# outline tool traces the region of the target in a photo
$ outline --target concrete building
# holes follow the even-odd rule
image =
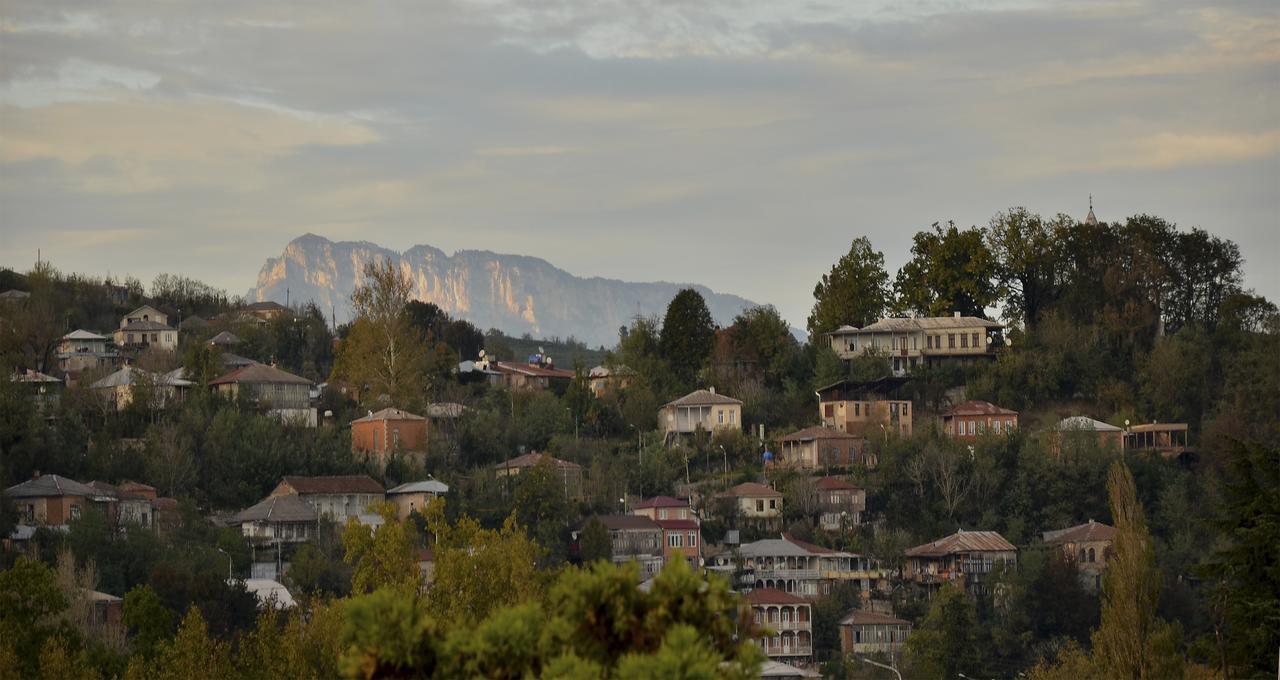
[[[894,375],[904,375],[912,369],[950,363],[967,363],[994,359],[994,349],[1002,344],[1003,324],[985,319],[957,314],[949,317],[886,318],[862,328],[844,326],[827,334],[830,345],[842,359],[846,361],[867,353],[889,356]]]
[[[168,351],[176,351],[178,344],[178,330],[168,325],[168,315],[150,306],[145,305],[124,316],[119,327],[113,333],[116,346],[133,349],[157,348]]]
[[[427,450],[428,427],[426,418],[397,408],[383,408],[351,422],[351,444],[353,453],[366,453],[382,456],[398,452],[419,452]]]
[[[1061,551],[1065,556],[1076,564],[1083,584],[1093,592],[1100,592],[1102,575],[1106,571],[1112,551],[1112,545],[1116,532],[1114,527],[1090,519],[1087,523],[1064,529],[1044,532],[1043,537],[1045,543]]]
[[[541,453],[533,452],[493,465],[495,476],[500,478],[520,475],[541,464],[547,465],[557,477],[562,479],[566,498],[574,499],[582,497],[582,467],[578,464],[563,460]]]
[[[147,395],[151,400],[151,407],[162,408],[172,403],[182,401],[193,383],[172,374],[159,374],[127,365],[90,385],[90,389],[105,399],[110,407],[117,411],[126,408],[138,395]]]
[[[718,498],[728,499],[735,516],[724,519],[738,519],[767,526],[774,526],[780,524],[782,515],[783,494],[777,490],[759,483],[747,482],[733,487],[719,494]]]
[[[286,494],[269,496],[258,503],[236,514],[230,523],[241,528],[242,535],[254,543],[301,543],[312,539],[316,534],[319,515],[313,506],[297,495]]]
[[[119,355],[110,345],[111,339],[105,336],[82,329],[78,329],[59,338],[56,355],[59,370],[68,375],[74,376],[84,371],[111,367]]]
[[[971,442],[989,434],[994,435],[1010,434],[1018,428],[1019,421],[1017,412],[997,406],[986,401],[972,400],[954,407],[940,415],[943,432],[948,436],[958,440]]]
[[[385,489],[368,475],[310,476],[285,476],[271,493],[269,497],[296,496],[313,508],[318,516],[328,516],[341,524],[350,518],[360,518],[364,522],[364,517],[371,514],[370,505],[385,500]]]
[[[637,515],[606,515],[594,517],[609,531],[611,541],[611,550],[610,559],[615,565],[634,561],[639,565],[642,580],[650,578],[660,572],[665,563],[664,532],[657,522],[647,516]],[[580,540],[586,522],[571,533],[575,554],[580,554]]]
[[[813,659],[813,617],[810,603],[797,595],[773,588],[763,588],[750,591],[744,596],[745,605],[750,608],[755,631],[752,638],[770,660],[800,666],[810,664]]]
[[[823,530],[834,531],[860,526],[863,522],[863,516],[866,506],[866,494],[865,490],[839,478],[831,477],[824,477],[814,482],[819,498],[820,516],[819,525]]]
[[[397,507],[399,519],[403,520],[416,511],[421,513],[432,499],[444,496],[450,490],[447,485],[433,478],[426,480],[402,484],[391,489],[386,492],[386,500],[394,503]]]
[[[851,467],[865,464],[866,438],[845,432],[826,425],[822,425],[802,429],[779,438],[779,463],[786,466],[804,469],[824,469],[832,467]]]
[[[255,363],[231,371],[209,382],[210,388],[231,399],[246,399],[284,422],[309,427],[317,427],[317,414],[310,401],[311,381],[272,366]]]
[[[1124,432],[1124,452],[1129,453],[1156,453],[1166,458],[1174,458],[1194,450],[1189,446],[1188,427],[1187,423],[1150,423],[1130,426]]]
[[[97,493],[84,484],[58,475],[37,475],[33,478],[5,489],[3,495],[4,501],[12,504],[17,512],[19,524],[30,526],[62,526],[80,517]]]
[[[888,377],[871,381],[861,382],[845,380],[817,389],[819,416],[823,425],[849,434],[861,436],[871,440],[879,441],[891,435],[907,437],[912,433],[913,406],[904,389],[909,379]],[[867,459],[864,463],[873,468],[873,463]]]
[[[742,401],[716,392],[714,387],[707,389],[700,389],[663,405],[658,414],[658,427],[664,434],[664,441],[669,445],[675,444],[680,438],[691,435],[700,429],[709,433],[721,430],[742,430]]]

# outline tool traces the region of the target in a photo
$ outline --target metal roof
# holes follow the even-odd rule
[[[842,326],[835,331],[827,333],[827,335],[848,335],[862,333],[883,333],[940,330],[959,328],[981,328],[986,329],[1003,328],[1004,326],[998,322],[971,316],[953,316],[940,317],[898,318],[884,318],[862,328]]]
[[[427,420],[422,416],[416,415],[400,409],[389,407],[372,413],[352,421],[352,424],[364,422],[385,421],[393,420],[402,421],[422,421]]]
[[[1122,428],[1085,416],[1074,416],[1065,418],[1058,423],[1057,429],[1061,431],[1084,431],[1107,432],[1122,432]]]
[[[912,625],[907,621],[903,620],[890,615],[872,611],[861,610],[855,609],[847,614],[839,623],[841,625]]]
[[[259,522],[311,522],[316,521],[317,517],[315,510],[298,496],[294,495],[282,495],[269,497],[235,515],[232,523]]]
[[[404,483],[393,488],[387,491],[387,495],[397,494],[418,493],[446,494],[449,490],[449,486],[435,479],[429,479],[421,481]]]
[[[78,329],[61,337],[62,340],[86,340],[105,341],[109,338],[90,331],[82,329]]]
[[[1113,539],[1116,532],[1115,527],[1091,520],[1086,523],[1065,529],[1043,532],[1043,540],[1049,544],[1058,545],[1065,543],[1072,543],[1102,541],[1109,541]]]
[[[820,425],[806,428],[781,437],[778,441],[783,442],[806,442],[821,439],[864,439],[857,435],[851,434],[825,426]]]
[[[148,381],[161,386],[184,387],[192,386],[192,382],[181,378],[174,372],[163,374],[158,374],[128,365],[93,383],[90,387],[96,389],[133,386],[136,382]]]
[[[960,531],[938,540],[908,549],[904,554],[909,557],[938,557],[951,554],[977,552],[1016,552],[1017,548],[1006,540],[1000,533],[992,531]]]
[[[633,507],[637,509],[673,507],[689,507],[689,501],[668,496],[656,496],[656,497],[642,501]]]
[[[72,496],[88,497],[98,495],[95,491],[84,484],[55,474],[40,476],[10,487],[4,491],[4,496],[8,498],[30,498]]]
[[[151,320],[141,320],[139,321],[131,321],[121,326],[119,330],[124,331],[170,331],[175,330],[166,324]]]
[[[956,406],[941,414],[943,417],[952,416],[983,415],[1017,415],[1017,412],[997,406],[989,402],[978,400],[972,400]]]
[[[231,345],[240,343],[240,339],[234,334],[229,331],[224,330],[215,335],[209,340],[210,344],[219,345]]]
[[[742,404],[743,402],[737,399],[705,389],[699,389],[675,400],[668,402],[664,406],[694,406]]]
[[[775,489],[758,483],[750,482],[746,482],[733,487],[725,491],[720,495],[735,497],[752,497],[756,496],[781,497],[783,494]]]
[[[287,485],[299,494],[341,494],[348,493],[381,494],[385,493],[384,487],[367,475],[304,476],[285,475],[282,480],[281,485]]]
[[[297,384],[312,385],[311,381],[307,379],[268,365],[255,363],[231,371],[210,382],[209,385],[214,385],[238,383],[245,384]]]

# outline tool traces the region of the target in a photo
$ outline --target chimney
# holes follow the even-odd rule
[[[40,471],[37,469],[33,471],[32,479],[34,480],[38,479],[42,476],[41,475]]]
[[[716,393],[716,389],[714,386],[710,386],[709,388],[709,392],[712,394],[714,394]]]
[[[954,311],[953,313],[953,317],[956,318],[960,318],[961,316],[961,312],[957,311]]]

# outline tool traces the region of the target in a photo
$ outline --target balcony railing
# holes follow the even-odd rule
[[[782,622],[784,621],[763,622],[758,625],[771,629],[777,632],[792,631],[799,632],[803,631],[809,633],[812,629],[812,622],[808,620],[803,621],[793,620]]]
[[[813,580],[821,577],[821,572],[817,569],[808,569],[764,568],[757,567],[754,571],[756,578],[781,579]]]
[[[797,644],[787,645],[779,644],[777,645],[770,644],[766,645],[760,645],[767,656],[812,656],[812,645],[805,645]]]

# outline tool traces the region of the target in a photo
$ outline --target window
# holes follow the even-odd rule
[[[824,416],[828,418],[834,417],[834,405],[829,403],[824,405]]]
[[[724,411],[724,409],[717,410],[718,423],[723,425],[724,421]]]
[[[1006,430],[1012,431],[1015,427],[1015,420],[1011,418],[1006,420]]]
[[[981,346],[979,339],[979,333],[972,333],[972,345],[975,349]]]
[[[926,338],[926,349],[933,349],[933,336],[929,334]]]
[[[74,520],[80,518],[80,507],[77,503],[70,506],[70,518]]]
[[[962,348],[968,348],[969,344],[968,339],[969,341],[969,336],[966,334],[961,334],[960,339]]]
[[[985,431],[986,422],[980,421],[977,424],[978,434],[983,434]]]
[[[729,424],[733,425],[735,422],[736,413],[732,410],[730,410],[729,413]]]
[[[898,338],[897,336],[893,336],[891,340],[891,347],[894,351],[898,349]]]
[[[756,512],[764,512],[764,501],[759,499],[756,502]]]
[[[918,336],[913,336],[911,339],[911,350],[918,350]]]
[[[687,536],[687,545],[692,548],[697,546],[697,532],[689,532]]]
[[[393,445],[392,443],[393,448],[398,449],[400,444],[400,438],[398,429],[394,429],[392,433],[393,441]]]
[[[901,407],[901,412],[903,416],[907,416],[909,408],[909,402],[904,402]]]
[[[668,547],[673,548],[678,548],[682,547],[682,535],[678,533],[673,533],[668,535]]]
[[[948,334],[948,348],[954,349],[956,345],[956,338],[955,334]]]
[[[1088,561],[1091,563],[1095,562],[1096,555],[1094,548],[1088,548]]]
[[[664,508],[659,511],[660,516],[660,520],[661,519],[665,520],[668,519],[668,510]]]
[[[972,420],[968,420],[968,435],[976,435],[976,423]]]
[[[1001,431],[1001,421],[997,419],[992,424],[994,433],[999,434]]]
[[[855,417],[861,416],[861,402],[854,402],[855,410]]]
[[[775,499],[770,499],[769,502],[769,508],[774,511],[777,507],[777,500]]]
[[[1086,553],[1085,549],[1081,548],[1079,554],[1079,562],[1082,563],[1086,562]]]

